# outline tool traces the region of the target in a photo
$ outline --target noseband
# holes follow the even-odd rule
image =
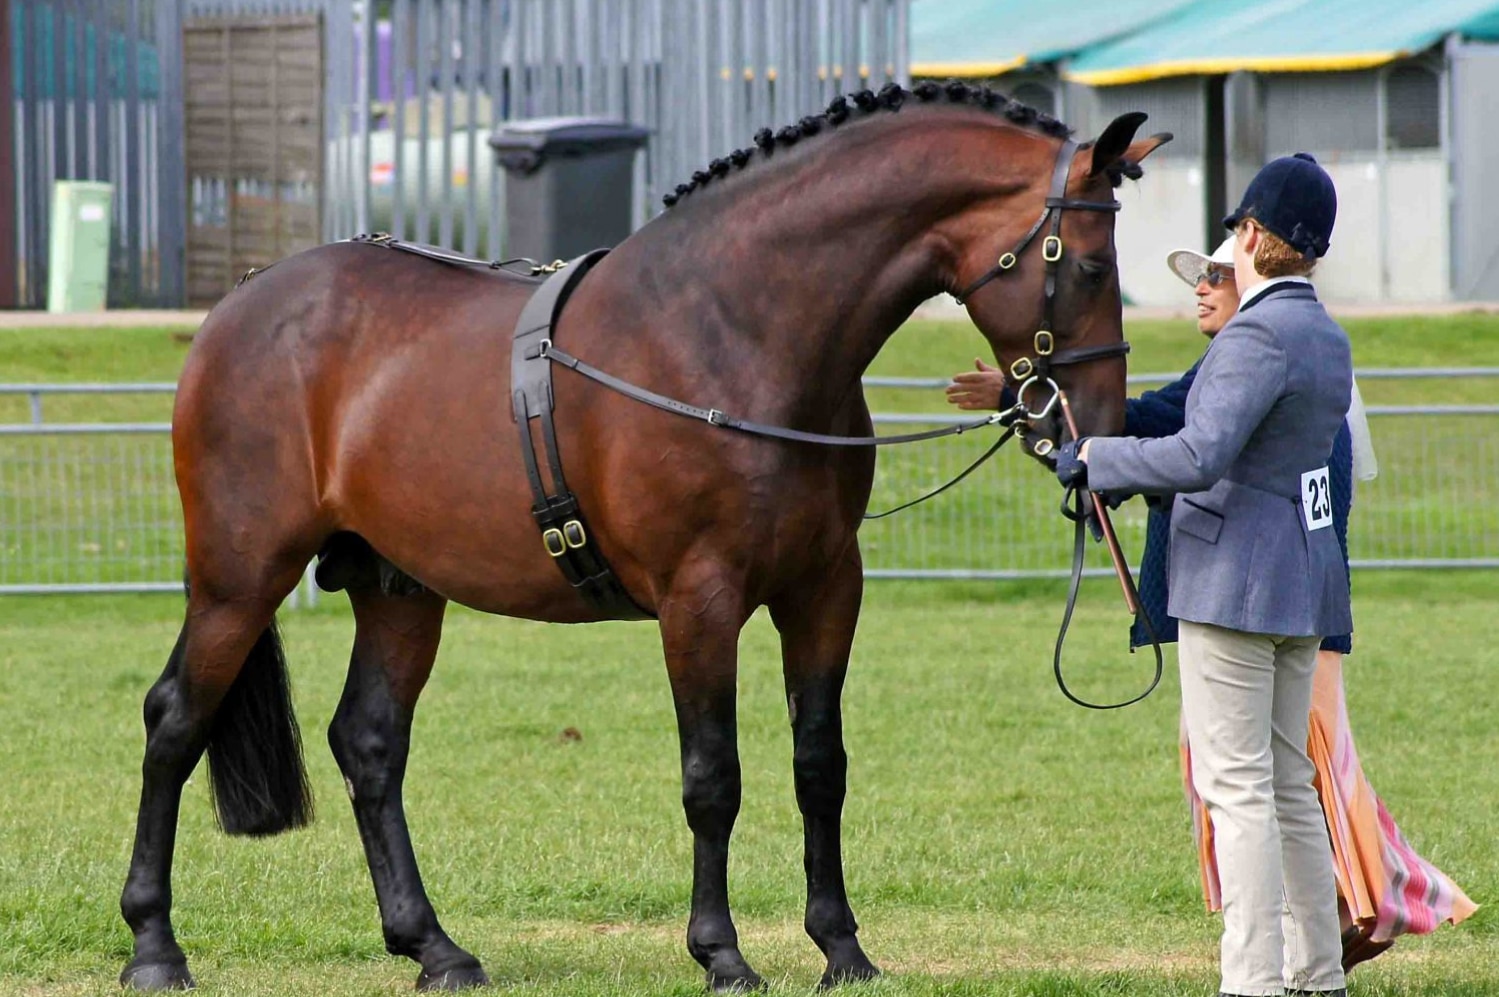
[[[1129,343],[1122,339],[1116,343],[1056,351],[1053,329],[1058,270],[1065,251],[1060,232],[1063,212],[1068,209],[1117,213],[1121,206],[1117,200],[1106,202],[1070,199],[1066,197],[1067,182],[1079,144],[1069,138],[1059,148],[1043,212],[1012,250],[1002,254],[996,264],[953,297],[962,305],[978,290],[996,278],[1007,274],[1015,268],[1021,255],[1049,223],[1049,232],[1042,241],[1042,257],[1045,264],[1043,319],[1033,339],[1034,357],[1024,355],[1010,363],[1009,374],[1019,385],[1016,391],[1018,406],[1027,421],[1041,418],[1050,413],[1059,396],[1056,385],[1050,376],[1052,368],[1125,355],[1130,351]],[[1025,404],[1028,387],[1044,383],[1052,388],[1052,396],[1040,410],[1032,410]],[[1049,439],[1036,444],[1038,456],[1045,456],[1051,448]]]

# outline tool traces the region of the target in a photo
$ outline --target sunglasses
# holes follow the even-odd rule
[[[1210,287],[1217,288],[1226,281],[1233,279],[1235,275],[1233,270],[1219,267],[1208,267],[1199,277],[1198,282],[1206,282]]]

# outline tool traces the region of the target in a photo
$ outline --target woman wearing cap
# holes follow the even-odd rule
[[[1477,908],[1449,878],[1410,847],[1364,775],[1348,724],[1342,673],[1343,656],[1351,651],[1351,634],[1323,638],[1314,675],[1308,752],[1317,770],[1316,786],[1333,850],[1345,971],[1389,948],[1400,933],[1429,933],[1441,922],[1460,923]],[[1239,298],[1233,271],[1233,238],[1208,257],[1188,250],[1177,250],[1167,256],[1168,267],[1195,290],[1199,330],[1211,339],[1238,310]],[[1355,382],[1349,414],[1335,441],[1328,463],[1334,528],[1347,563],[1346,529],[1355,480],[1371,480],[1377,472],[1362,403]],[[1177,621],[1167,614],[1166,551],[1170,510],[1169,498],[1151,502],[1140,580],[1141,604],[1161,642],[1177,640]],[[1185,400],[1201,360],[1180,379],[1127,403],[1125,435],[1147,437],[1169,436],[1185,427]],[[1214,853],[1211,817],[1191,783],[1188,738],[1183,726],[1181,749],[1205,896],[1210,910],[1221,910],[1218,869]],[[1137,621],[1130,632],[1132,647],[1150,643],[1145,626]]]
[[[1352,631],[1347,572],[1333,526],[1327,459],[1352,399],[1351,353],[1346,333],[1326,314],[1306,277],[1329,246],[1337,204],[1331,180],[1309,155],[1271,161],[1251,182],[1238,209],[1224,220],[1231,232],[1240,309],[1215,337],[1186,397],[1184,428],[1166,438],[1102,437],[1065,443],[1057,452],[1056,475],[1064,485],[1125,494],[1174,495],[1169,552],[1169,612],[1178,619],[1183,718],[1192,747],[1192,782],[1212,817],[1223,911],[1220,993],[1244,997],[1270,997],[1286,993],[1346,994],[1331,848],[1306,749],[1317,652],[1322,636]]]

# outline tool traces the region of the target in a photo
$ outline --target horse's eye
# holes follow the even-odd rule
[[[1108,265],[1082,259],[1079,263],[1079,268],[1086,280],[1091,284],[1100,285],[1104,283],[1110,270]]]

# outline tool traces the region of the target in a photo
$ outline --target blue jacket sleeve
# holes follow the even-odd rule
[[[1347,539],[1347,534],[1353,487],[1351,433],[1345,420],[1335,438],[1328,464],[1330,493],[1333,506],[1334,529],[1340,545],[1346,569],[1349,561]],[[1321,649],[1349,653],[1352,649],[1351,634],[1327,636],[1321,644]]]
[[[1123,435],[1145,438],[1159,438],[1173,435],[1184,429],[1186,399],[1202,362],[1200,359],[1177,380],[1158,389],[1145,392],[1138,398],[1127,400],[1125,425]]]

